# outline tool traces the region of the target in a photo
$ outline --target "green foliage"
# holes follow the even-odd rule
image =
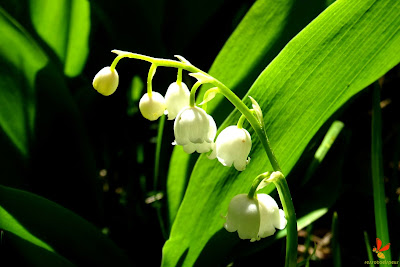
[[[149,64],[125,59],[116,66],[121,80],[117,91],[109,97],[100,96],[91,86],[92,79],[101,68],[111,65],[114,55],[109,50],[118,49],[169,59],[178,54],[219,80],[237,94],[250,109],[252,104],[251,97],[259,104],[270,143],[289,185],[296,212],[298,230],[310,225],[305,242],[299,231],[299,252],[302,245],[316,248],[298,255],[300,265],[313,266],[316,260],[328,265],[358,265],[377,258],[371,247],[376,237],[392,240],[391,259],[399,259],[398,227],[400,208],[396,191],[399,187],[398,169],[400,142],[399,98],[400,26],[400,3],[396,0],[361,0],[319,1],[315,0],[201,1],[159,1],[1,0],[0,5],[0,252],[3,264],[35,266],[124,266],[146,263],[150,266],[195,266],[260,265],[283,266],[286,228],[272,236],[253,243],[238,238],[237,233],[228,233],[223,227],[228,205],[234,195],[248,192],[255,176],[272,169],[260,140],[245,120],[243,127],[252,135],[251,162],[243,172],[223,166],[216,160],[209,160],[206,155],[185,154],[180,146],[173,146],[173,123],[164,117],[155,123],[144,120],[138,109],[138,103],[146,89],[145,85]],[[212,92],[207,99],[207,111],[215,119],[219,132],[229,125],[236,124],[241,114],[221,94]],[[159,67],[152,83],[154,90],[164,95],[168,85],[176,79],[176,70]],[[381,97],[373,96],[367,87],[383,76]],[[319,243],[332,233],[330,254],[324,255]],[[201,104],[204,94],[212,85],[203,85],[198,91],[196,102]],[[261,190],[279,200],[272,183]],[[183,71],[183,80],[190,88],[196,80]],[[373,124],[371,129],[371,99],[374,99]],[[382,208],[373,211],[374,203]]]
[[[320,1],[307,1],[307,5],[303,5],[299,1],[287,0],[278,2],[272,1],[257,1],[248,12],[222,48],[210,69],[209,73],[221,81],[240,96],[244,95],[260,73],[279,52],[292,37],[303,27],[307,25],[317,14],[323,10],[324,6],[321,6]],[[184,188],[177,188],[186,184],[183,180],[189,180],[190,173],[181,172],[170,167],[168,178],[168,184],[167,188],[169,197],[168,202],[170,218],[172,221],[183,196]],[[233,109],[232,105],[227,105],[222,96],[217,95],[213,100],[207,104],[207,109],[213,116],[217,123],[222,123],[225,118]],[[187,165],[192,167],[195,160],[177,148],[172,155],[170,166],[177,164]],[[204,85],[198,99],[199,104],[202,101],[203,95],[210,86]],[[313,8],[304,8],[309,6]]]
[[[31,17],[33,25],[38,34],[54,51],[64,66],[64,71],[67,76],[77,76],[82,70],[89,52],[88,42],[90,30],[90,8],[89,1],[83,0],[66,0],[60,1],[38,0],[31,0],[29,8],[31,13]]]
[[[13,234],[9,242],[21,250],[22,254],[27,253],[28,261],[31,257],[35,258],[35,254],[32,250],[39,250],[39,247],[53,253],[43,253],[46,261],[50,262],[54,265],[61,260],[64,264],[69,262],[56,253],[58,252],[77,265],[86,265],[95,264],[96,266],[125,265],[129,262],[127,258],[111,241],[92,225],[77,215],[56,204],[41,197],[22,191],[0,186],[0,193],[1,197],[0,204],[0,228],[6,231],[6,235],[8,239],[8,232]],[[20,246],[21,239],[32,243]],[[30,249],[25,249],[26,245]],[[41,218],[39,222],[37,218]]]
[[[399,45],[400,35],[396,26],[399,22],[398,13],[393,10],[391,5],[377,1],[343,1],[333,4],[291,41],[261,74],[247,93],[257,100],[264,111],[266,129],[275,153],[285,174],[289,173],[312,138],[323,124],[341,106],[353,96],[384,74],[400,61],[400,50]],[[272,167],[267,163],[264,150],[254,141],[252,152],[252,161],[245,172],[239,173],[219,165],[203,156],[199,158],[191,175],[186,193],[173,225],[170,238],[165,245],[163,262],[165,266],[175,266],[179,261],[190,267],[203,256],[202,252],[210,244],[210,240],[218,239],[220,247],[234,246],[234,242],[228,239],[218,238],[223,222],[219,216],[226,213],[226,207],[233,196],[246,191],[256,175]],[[234,111],[220,127],[220,130],[234,123],[240,115]],[[214,175],[211,179],[205,179],[211,171]],[[380,25],[378,29],[369,25]]]
[[[1,35],[3,39],[1,43],[1,61],[3,68],[1,75],[1,80],[2,94],[1,101],[2,111],[0,115],[1,120],[2,130],[16,147],[21,155],[27,157],[29,152],[29,142],[34,130],[34,125],[36,106],[34,99],[35,93],[35,78],[37,74],[47,63],[47,58],[40,48],[32,40],[22,27],[17,24],[4,10],[0,10],[1,28]],[[18,77],[18,79],[13,78]]]

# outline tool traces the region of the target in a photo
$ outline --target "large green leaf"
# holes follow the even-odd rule
[[[64,71],[67,76],[76,76],[82,71],[88,55],[89,50],[88,43],[90,31],[90,5],[88,0],[60,0],[56,1],[46,0],[30,0],[30,12],[33,25],[39,35],[54,51],[64,65]]]
[[[110,266],[114,265],[125,266],[129,263],[128,259],[116,246],[113,242],[92,225],[77,215],[55,203],[33,194],[24,191],[13,189],[8,187],[0,186],[0,228],[6,231],[5,235],[9,232],[21,239],[30,243],[29,251],[24,250],[29,246],[25,243],[19,243],[24,246],[19,248],[24,253],[29,253],[30,249],[35,249],[39,251],[46,250],[51,253],[57,253],[52,256],[55,260],[65,262],[58,254],[72,262],[81,266]]]
[[[259,74],[279,52],[290,39],[295,35],[325,8],[325,4],[318,0],[308,0],[304,1],[292,0],[277,1],[273,0],[261,0],[255,2],[228,40],[213,63],[209,73],[223,82],[240,96],[243,96]],[[186,166],[187,169],[191,169],[196,159],[186,154],[181,150],[176,149],[171,157],[167,190],[170,221],[172,222],[180,205],[190,172],[182,172],[181,168],[177,168],[173,166]],[[233,109],[233,105],[221,105],[226,103],[221,96],[217,95],[208,105],[208,112],[212,114],[217,123],[221,123]],[[199,94],[198,101],[201,102],[203,94],[210,86],[203,86]]]
[[[388,1],[368,0],[344,0],[335,2],[293,39],[260,75],[248,93],[258,101],[264,113],[265,126],[275,153],[285,174],[288,174],[313,136],[332,114],[352,97],[400,62],[400,2],[395,0]],[[258,174],[272,169],[258,140],[251,131],[253,138],[252,161],[244,172],[238,172],[232,168],[223,167],[216,160],[210,161],[203,154],[199,159],[192,173],[186,193],[173,225],[170,238],[166,243],[163,250],[163,266],[174,266],[180,264],[191,266],[197,261],[207,243],[217,236],[223,225],[223,221],[219,216],[225,214],[230,200],[234,195],[247,192],[254,177]],[[239,115],[235,110],[220,127],[223,128],[238,121]],[[250,101],[246,97],[245,102],[250,105]]]

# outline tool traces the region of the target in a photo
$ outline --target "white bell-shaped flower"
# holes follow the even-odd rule
[[[199,153],[205,153],[211,150],[216,133],[217,128],[214,119],[209,115],[202,109],[198,107],[187,107],[183,109],[177,116],[174,123],[174,129],[175,141],[172,143],[175,145],[181,145],[186,153],[190,154],[196,151]]]
[[[116,69],[112,70],[109,66],[105,67],[98,72],[95,76],[93,80],[92,84],[95,90],[96,90],[103,95],[108,96],[114,93],[116,90],[118,86],[119,81],[119,77],[117,72]]]
[[[250,239],[251,242],[273,235],[277,229],[285,229],[287,222],[284,215],[284,211],[279,208],[275,200],[267,194],[259,194],[253,199],[249,198],[247,194],[239,194],[234,197],[229,204],[228,211],[226,218],[226,222],[224,225],[225,229],[230,232],[238,231],[239,238],[244,239]]]
[[[177,114],[184,108],[188,106],[189,106],[189,102],[190,94],[189,90],[185,83],[181,82],[179,86],[177,82],[175,82],[170,84],[165,95],[165,100],[168,116],[168,120],[172,120],[176,118]]]
[[[239,171],[243,171],[246,167],[250,160],[248,156],[250,152],[252,144],[251,137],[247,130],[243,128],[238,128],[235,124],[224,129],[218,136],[215,143],[215,146],[212,153],[209,157],[211,159],[217,158],[223,165],[229,167],[233,164],[235,168]]]
[[[144,94],[140,100],[139,104],[139,108],[143,117],[151,121],[157,120],[159,117],[163,115],[166,108],[165,101],[164,97],[159,93],[153,91],[150,97],[148,93]]]

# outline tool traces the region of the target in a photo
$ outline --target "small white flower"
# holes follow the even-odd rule
[[[284,216],[284,212],[278,206],[275,200],[267,194],[259,194],[253,199],[249,198],[247,194],[239,194],[232,199],[229,205],[228,212],[226,218],[226,222],[224,225],[225,229],[230,232],[238,231],[239,238],[244,239],[250,239],[251,242],[260,240],[261,239],[273,235],[277,229],[283,229],[286,227],[287,221]]]
[[[177,116],[174,123],[174,130],[175,140],[174,145],[181,145],[186,153],[190,154],[196,151],[199,153],[205,153],[211,150],[216,133],[216,125],[214,119],[209,115],[202,109],[198,107],[187,107],[183,109]]]
[[[229,126],[222,131],[218,136],[215,143],[215,147],[212,153],[209,157],[211,160],[217,157],[219,161],[225,166],[231,167],[233,163],[235,168],[239,171],[243,171],[246,167],[250,160],[248,156],[250,152],[252,144],[251,137],[247,130],[243,128],[239,128],[235,125]]]
[[[164,97],[160,94],[160,93],[152,91],[151,98],[148,93],[144,94],[140,100],[139,104],[139,108],[143,117],[151,121],[157,120],[159,117],[163,115],[166,108],[165,101]]]
[[[175,82],[171,84],[170,84],[165,95],[165,101],[168,114],[168,120],[173,120],[181,110],[185,107],[189,106],[189,102],[190,94],[189,90],[185,83],[181,82],[181,85],[179,85]]]
[[[96,90],[103,95],[108,96],[114,93],[116,90],[118,86],[119,81],[119,77],[117,72],[114,68],[113,72],[109,66],[105,67],[98,72],[95,76],[93,80],[92,84],[95,90]]]

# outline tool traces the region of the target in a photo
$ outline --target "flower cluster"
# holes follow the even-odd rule
[[[154,121],[166,114],[169,120],[174,120],[174,131],[175,141],[171,144],[182,146],[185,153],[208,153],[208,159],[217,159],[223,165],[229,167],[233,165],[236,170],[241,171],[245,170],[250,161],[249,155],[252,145],[251,137],[248,131],[242,127],[246,117],[253,126],[258,123],[260,130],[264,124],[262,110],[256,101],[251,97],[253,109],[241,109],[242,115],[238,121],[237,125],[232,125],[225,128],[217,136],[217,127],[213,117],[206,112],[206,103],[212,100],[217,93],[222,93],[238,108],[240,100],[224,85],[206,73],[196,68],[181,56],[176,56],[181,62],[153,58],[138,54],[115,50],[118,55],[111,66],[103,68],[95,77],[93,81],[93,87],[100,93],[107,96],[115,92],[118,85],[118,74],[115,69],[117,62],[124,57],[130,57],[145,60],[152,63],[149,72],[147,82],[147,91],[139,101],[139,109],[144,118]],[[275,200],[267,194],[256,194],[257,191],[268,183],[273,182],[281,191],[285,189],[284,203],[291,203],[291,199],[284,176],[280,171],[279,165],[275,161],[271,161],[276,171],[272,173],[267,172],[259,175],[254,181],[249,194],[239,194],[232,198],[229,205],[224,226],[227,231],[232,232],[237,231],[240,239],[248,239],[252,242],[274,234],[277,229],[285,229],[287,222],[284,211],[279,208]],[[176,82],[171,83],[164,96],[152,90],[152,79],[159,65],[179,68]],[[205,92],[202,104],[196,105],[195,96],[196,90],[204,83],[210,83],[216,86]],[[190,90],[182,80],[182,69],[189,70],[190,76],[195,77],[197,81]],[[287,213],[289,226],[293,226],[294,214],[294,208],[290,206],[291,213]],[[294,227],[288,227],[295,230],[288,234],[297,235]]]
[[[174,120],[174,129],[175,141],[171,144],[182,146],[184,151],[190,154],[194,152],[203,153],[211,152],[208,158],[213,159],[217,158],[224,166],[231,167],[232,165],[239,171],[244,171],[250,160],[248,156],[250,152],[252,144],[251,137],[247,130],[242,128],[241,124],[226,127],[216,138],[217,131],[217,127],[215,122],[211,115],[207,114],[205,110],[190,102],[191,93],[185,83],[181,81],[181,77],[175,82],[171,83],[164,96],[157,92],[152,90],[151,83],[156,67],[152,65],[149,72],[148,85],[148,90],[142,97],[139,102],[139,109],[143,117],[151,121],[155,121],[166,113],[168,120]],[[102,94],[108,96],[115,92],[118,85],[118,74],[114,67],[105,67],[96,75],[93,81],[93,87]],[[198,73],[190,74],[199,80],[190,91],[194,91],[203,83],[209,82],[209,77]],[[212,97],[208,97],[204,102],[210,101],[216,93],[216,88],[212,88]]]

